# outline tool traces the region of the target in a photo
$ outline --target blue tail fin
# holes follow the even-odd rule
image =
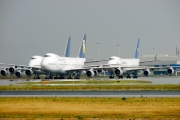
[[[139,48],[140,38],[138,38],[137,46],[136,47],[134,57],[135,59],[139,59]]]
[[[77,57],[81,58],[85,58],[86,46],[86,34],[84,34],[82,42],[78,53]]]
[[[64,57],[69,57],[70,55],[70,49],[71,37],[69,35],[67,42],[64,53]]]

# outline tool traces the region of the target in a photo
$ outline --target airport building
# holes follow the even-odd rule
[[[180,75],[180,55],[175,55],[175,56],[164,54],[150,54],[148,55],[141,55],[140,57],[140,61],[150,61],[148,62],[140,63],[141,66],[158,67],[174,66],[173,67],[175,76],[176,75]],[[157,70],[154,70],[154,75],[166,75],[168,74],[167,69],[161,69]]]

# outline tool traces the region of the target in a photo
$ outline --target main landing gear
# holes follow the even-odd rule
[[[50,74],[47,74],[45,78],[46,79],[54,79],[52,78],[57,79],[80,79],[80,74],[76,74],[75,76],[71,75],[67,75],[66,77],[66,75],[62,75],[58,76],[59,75],[54,76]]]
[[[39,74],[35,74],[34,77],[34,79],[40,79],[40,78]]]
[[[114,79],[114,75],[111,74],[109,77],[110,79]]]
[[[139,78],[138,77],[138,75],[131,76],[129,73],[126,77],[128,78],[126,79],[130,79],[132,77],[135,79]],[[119,79],[123,79],[124,76],[123,75],[119,75],[118,77]],[[109,78],[110,79],[114,79],[114,75],[110,75]]]

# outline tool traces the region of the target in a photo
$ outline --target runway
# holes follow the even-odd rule
[[[167,77],[169,76],[165,77],[161,77],[161,76],[159,77],[140,77],[137,79],[124,79],[127,80],[135,80],[133,81],[139,80],[143,80],[152,82],[152,84],[180,84],[180,77]],[[11,79],[0,79],[0,86],[9,86],[10,84],[13,85],[23,85],[18,83],[27,82],[35,82],[33,83],[41,82],[41,80],[37,79],[38,80],[31,79],[33,80],[19,79],[15,80]],[[48,80],[51,81],[79,81],[84,80],[82,79],[79,80],[75,79],[70,80],[68,79],[62,79],[58,80],[52,79],[54,80]],[[107,78],[97,78],[97,80],[112,80],[108,78]],[[89,81],[90,80],[92,79],[84,79],[85,80]],[[111,79],[113,80],[120,80],[122,79]]]
[[[180,97],[180,91],[177,90],[173,91],[169,91],[151,90],[144,90],[140,91],[136,90],[129,90],[125,91],[0,91],[0,97]]]

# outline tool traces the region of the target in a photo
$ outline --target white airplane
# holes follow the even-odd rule
[[[43,71],[41,71],[41,67],[40,65],[43,58],[44,57],[40,56],[37,55],[32,57],[31,58],[29,62],[28,66],[22,65],[17,65],[11,64],[7,65],[12,67],[7,68],[9,67],[7,67],[1,70],[1,75],[5,76],[9,73],[11,74],[15,74],[16,76],[16,77],[20,78],[24,73],[25,70],[25,74],[28,76],[32,76],[34,73],[34,76],[35,74],[34,79],[38,79],[40,78],[39,75],[41,74],[45,74],[45,75],[47,74]],[[70,48],[71,38],[69,35],[64,52],[64,56],[63,54],[64,57],[69,57],[70,55]],[[31,74],[28,72],[31,71]]]
[[[131,73],[133,76],[133,78],[138,78],[138,73],[143,70],[145,75],[149,75],[150,74],[150,70],[153,69],[157,69],[160,67],[153,67],[139,66],[140,61],[139,58],[139,45],[140,39],[139,37],[137,44],[134,56],[134,58],[130,59],[122,59],[118,57],[114,56],[110,57],[110,58],[107,64],[103,65],[100,66],[102,67],[94,67],[86,72],[87,76],[90,77],[94,76],[95,75],[94,71],[96,70],[100,70],[102,69],[109,72],[109,78],[114,78],[114,75],[116,75],[120,78],[123,78],[123,76],[127,76],[127,78],[131,78]],[[146,60],[145,62],[147,62]]]
[[[67,76],[69,77],[67,78],[72,78],[72,74],[75,74],[75,79],[79,79],[80,77],[80,73],[85,70],[86,70],[90,69],[86,67],[85,69],[84,64],[84,63],[95,62],[97,61],[86,61],[85,57],[86,45],[86,33],[83,37],[83,39],[79,50],[78,55],[77,57],[61,57],[53,53],[49,53],[45,54],[45,55],[41,63],[41,67],[42,71],[44,71],[50,74],[55,75],[60,75],[61,80]],[[50,78],[52,78],[51,75]],[[57,78],[56,76],[55,78]]]

